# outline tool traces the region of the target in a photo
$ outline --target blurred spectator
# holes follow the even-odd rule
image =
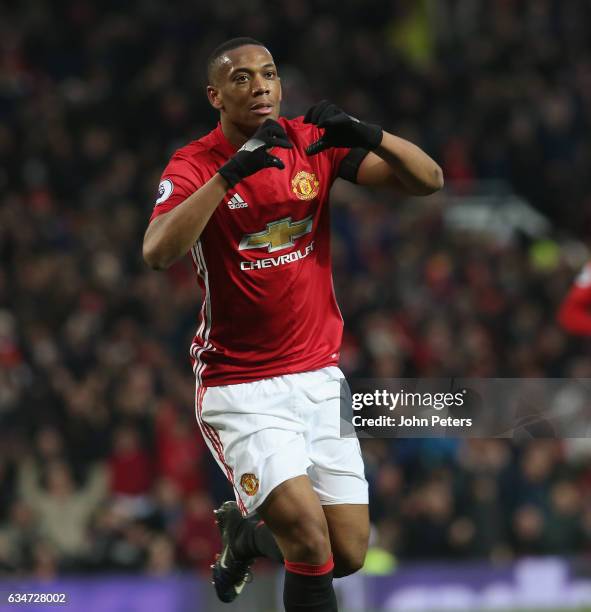
[[[156,421],[156,447],[158,462],[158,470],[160,475],[171,479],[179,488],[182,493],[186,494],[203,488],[205,484],[205,476],[202,466],[202,457],[207,451],[200,433],[193,423],[189,424],[187,419],[178,414],[171,406],[165,406],[159,411]]]
[[[546,532],[546,542],[549,551],[560,554],[567,554],[571,551],[577,549],[580,541],[584,538],[584,532],[581,521],[581,494],[574,482],[567,480],[560,480],[552,487],[550,495],[549,521],[553,527]]]
[[[163,576],[172,573],[175,568],[175,552],[174,545],[171,539],[164,535],[155,535],[152,539],[149,545],[147,563],[145,568],[147,573],[157,576]]]
[[[157,480],[152,491],[152,498],[155,504],[153,520],[158,524],[160,528],[173,533],[183,518],[186,508],[185,509],[186,500],[181,490],[176,482],[169,478],[164,477]]]
[[[10,511],[4,526],[0,530],[0,572],[14,572],[26,568],[31,568],[36,543],[41,538],[33,510],[22,501],[16,501],[9,507]]]
[[[40,474],[33,461],[29,459],[22,462],[19,471],[19,483],[20,493],[24,502],[34,509],[42,536],[53,546],[65,565],[73,567],[82,560],[88,552],[88,528],[92,515],[107,492],[106,472],[102,465],[95,465],[83,486],[76,488],[69,466],[57,460],[48,465],[46,471],[46,487],[39,485]]]
[[[408,500],[404,525],[405,551],[405,557],[413,559],[423,558],[441,559],[452,555],[452,541],[453,534],[448,533],[454,514],[454,502],[446,475],[429,480],[415,491]]]
[[[512,526],[512,542],[513,548],[517,555],[526,556],[541,554],[548,552],[544,545],[544,532],[546,525],[544,516],[541,509],[534,505],[523,505],[518,508],[513,515]]]
[[[587,263],[577,277],[560,305],[558,313],[558,318],[559,322],[564,329],[570,333],[583,336],[591,336],[591,263]]]
[[[110,483],[111,493],[115,495],[134,496],[139,496],[147,494],[151,487],[153,476],[152,460],[149,454],[142,447],[137,430],[130,426],[122,426],[114,432],[113,450],[109,460]]]
[[[183,520],[176,530],[176,535],[181,558],[184,562],[202,570],[208,569],[216,552],[218,552],[221,544],[218,531],[213,529],[211,519],[213,508],[212,500],[206,494],[194,493],[187,500],[187,510]]]
[[[139,571],[144,565],[151,534],[147,528],[139,522],[133,519],[125,505],[112,501],[98,511],[90,531],[91,546],[88,558],[89,569],[103,571]]]

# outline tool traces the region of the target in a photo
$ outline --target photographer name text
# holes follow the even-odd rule
[[[351,397],[353,411],[380,408],[390,411],[400,408],[416,408],[423,409],[428,408],[440,411],[444,409],[464,406],[466,389],[453,393],[443,393],[413,392],[399,391],[395,393],[377,389],[372,392],[360,393],[353,393]],[[472,427],[472,418],[458,418],[433,414],[426,417],[414,415],[410,416],[402,415],[396,417],[385,414],[370,417],[354,414],[352,421],[353,426],[362,428],[375,427],[420,427],[424,428],[467,427]]]
[[[376,417],[365,417],[357,414],[352,417],[352,426],[361,428],[374,427],[472,427],[472,418],[463,418],[443,417],[439,415],[432,415],[429,417],[419,417],[415,416],[407,417],[402,415],[397,419],[394,417],[383,415]]]

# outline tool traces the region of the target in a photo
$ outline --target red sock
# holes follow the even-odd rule
[[[302,575],[307,575],[316,576],[332,572],[334,568],[334,564],[333,555],[331,554],[327,561],[321,565],[315,565],[306,563],[292,562],[285,560],[285,564],[286,570],[295,573]]]
[[[322,565],[285,561],[286,571],[284,589],[284,604],[286,612],[337,612],[338,608],[336,598],[332,584],[334,563],[332,553],[328,560]]]

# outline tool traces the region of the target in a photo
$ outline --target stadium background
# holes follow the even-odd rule
[[[204,577],[218,543],[210,510],[231,492],[200,439],[193,415],[194,383],[187,356],[200,298],[188,261],[162,273],[150,272],[141,260],[141,242],[163,167],[173,150],[210,130],[217,120],[204,95],[204,61],[211,49],[230,36],[249,35],[266,42],[278,63],[284,86],[283,115],[296,116],[323,97],[420,145],[444,167],[446,191],[424,200],[406,200],[345,184],[334,186],[333,203],[335,285],[346,324],[341,366],[348,376],[591,377],[589,343],[566,336],[555,323],[555,310],[584,259],[591,226],[591,4],[584,0],[433,0],[166,2],[154,0],[123,2],[3,0],[0,9],[0,591],[5,595],[15,580],[66,580],[74,601],[77,588],[87,610],[216,609]],[[395,609],[435,610],[421,590],[432,588],[438,571],[449,574],[435,600],[451,609],[441,594],[476,567],[484,576],[517,569],[520,558],[536,559],[528,574],[540,590],[551,567],[587,574],[587,607],[591,610],[588,565],[580,561],[591,552],[591,446],[584,440],[416,440],[364,442],[373,529],[370,567],[345,597],[350,606],[377,573],[393,579],[408,570],[417,595]],[[270,610],[278,588],[274,567],[260,565],[239,610]]]

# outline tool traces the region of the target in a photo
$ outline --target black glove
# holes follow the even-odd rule
[[[293,148],[283,127],[277,122],[268,118],[258,129],[255,133],[237,152],[228,162],[218,169],[218,173],[228,182],[231,188],[245,178],[264,168],[270,167],[285,168],[284,163],[278,158],[272,155],[267,150],[273,147]]]
[[[335,105],[324,100],[308,109],[304,119],[304,123],[312,123],[325,130],[321,138],[308,146],[305,150],[308,155],[314,155],[330,147],[348,147],[353,148],[357,147],[370,150],[377,148],[381,143],[383,134],[381,126],[362,122],[346,113]]]

